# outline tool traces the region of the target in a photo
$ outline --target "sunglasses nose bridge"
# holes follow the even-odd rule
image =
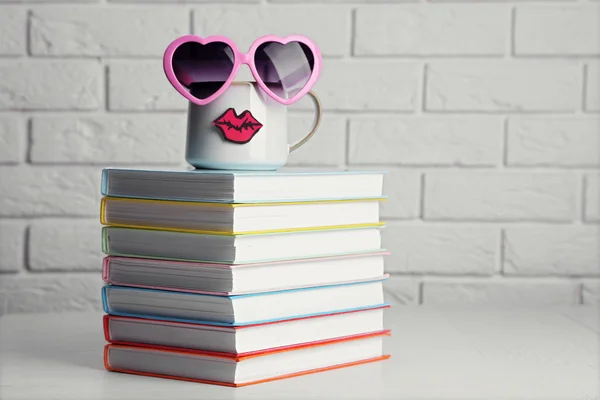
[[[251,60],[250,55],[248,54],[240,54],[239,56],[240,64],[245,64],[249,65]]]
[[[251,81],[256,79],[252,70],[251,63],[252,65],[252,57],[248,54],[238,54],[238,59],[237,61],[239,70],[237,68],[236,79]],[[241,66],[246,65],[246,70]]]

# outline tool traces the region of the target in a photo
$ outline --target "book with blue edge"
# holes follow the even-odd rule
[[[101,194],[106,196],[158,200],[179,200],[199,202],[238,203],[251,203],[359,199],[385,197],[383,193],[383,181],[386,171],[371,170],[299,168],[286,167],[275,171],[236,171],[202,170],[190,168],[155,169],[145,168],[103,168],[101,179]]]
[[[285,373],[281,371],[248,382],[255,383],[310,373],[386,359],[381,338],[391,333],[383,328],[384,310],[390,306],[384,300],[383,285],[388,276],[384,273],[383,258],[389,254],[381,245],[380,203],[386,200],[383,190],[384,171],[329,169],[282,169],[278,171],[212,171],[188,169],[158,169],[108,168],[103,170],[101,192],[103,196],[100,213],[104,258],[102,299],[105,313],[104,330],[108,344],[105,350],[105,366],[111,371],[234,386],[245,384],[214,374],[215,363],[206,361],[211,357],[230,360],[232,368],[253,363],[245,360],[251,356],[276,360],[284,356],[320,359],[319,363],[299,364]],[[197,372],[183,373],[181,363],[190,361],[190,357],[198,357]],[[154,366],[132,362],[138,356],[156,359]]]

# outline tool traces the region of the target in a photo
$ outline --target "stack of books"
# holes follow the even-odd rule
[[[383,312],[388,307],[383,294],[385,250],[381,242],[380,201],[386,200],[383,194],[383,171],[305,171],[283,170],[267,172],[240,171],[103,169],[101,217],[104,259],[102,300],[104,305],[105,367],[110,371],[231,386],[242,386],[388,359],[383,350],[383,340],[391,331],[384,329]]]

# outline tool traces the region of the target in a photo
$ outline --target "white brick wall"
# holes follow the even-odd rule
[[[595,227],[568,226],[564,227],[510,227],[504,230],[503,250],[504,254],[503,271],[508,275],[536,275],[595,276],[600,277],[600,231]]]
[[[500,118],[460,117],[436,117],[424,118],[406,117],[402,118],[394,117],[362,117],[350,118],[349,135],[349,163],[357,165],[380,164],[422,165],[429,166],[437,165],[444,166],[462,165],[467,166],[494,166],[502,162],[503,122]]]
[[[100,170],[105,166],[182,166],[187,104],[166,81],[160,58],[169,41],[185,33],[228,35],[244,50],[259,35],[305,33],[317,42],[325,56],[322,76],[315,88],[326,111],[315,139],[291,155],[289,164],[388,169],[384,188],[390,199],[381,208],[385,219],[384,244],[392,253],[385,265],[392,277],[385,285],[386,299],[397,304],[483,304],[538,305],[599,304],[600,272],[600,6],[596,0],[516,0],[511,2],[462,0],[405,1],[341,0],[54,0],[0,0],[0,313],[100,309],[101,267],[99,209]],[[300,138],[312,124],[312,104],[305,99],[290,109],[291,141]],[[244,66],[237,78],[246,80],[250,75]]]
[[[154,61],[138,60],[110,60],[107,69],[108,93],[108,111],[187,111],[187,101],[176,92],[166,79],[163,69],[162,63]]]
[[[393,60],[369,60],[352,58],[343,60],[331,59],[325,60],[321,77],[315,86],[314,90],[320,97],[324,110],[329,111],[338,110],[350,113],[357,110],[366,111],[407,112],[416,111],[419,88],[419,79],[421,66],[417,63]]]
[[[515,54],[520,55],[600,55],[600,37],[598,29],[600,22],[600,6],[596,5],[527,5],[516,7]]]
[[[427,4],[387,7],[359,7],[356,12],[356,34],[352,53],[358,56],[393,55],[502,55],[510,37],[510,7],[503,5],[492,5],[488,7],[473,7],[469,5],[443,5],[432,7]]]
[[[600,223],[600,175],[596,174],[592,175],[587,175],[585,178],[585,186],[584,199],[585,197],[584,214],[583,219],[587,222],[593,222]]]
[[[0,164],[16,164],[24,158],[27,137],[25,131],[25,123],[23,118],[21,118],[17,115],[2,115],[0,118]]]
[[[532,280],[512,279],[498,280],[500,279],[475,280],[471,278],[449,281],[443,281],[439,279],[426,280],[423,285],[422,301],[426,304],[441,305],[455,304],[468,305],[472,304],[495,305],[500,305],[513,307],[526,305],[531,306],[559,306],[581,304],[581,284],[575,281],[567,280],[545,279]]]
[[[63,60],[35,58],[20,58],[0,59],[0,75],[2,79],[2,86],[0,86],[0,111],[8,110],[21,111],[63,111],[68,110],[79,111],[100,110],[103,106],[102,71],[100,62],[93,60],[67,59]]]
[[[517,222],[521,221],[558,222],[567,223],[577,218],[577,176],[573,173],[545,173],[483,171],[467,171],[463,172],[434,172],[425,174],[424,187],[424,205],[423,216],[425,220],[443,220],[460,222],[465,220],[474,221]]]
[[[587,84],[585,88],[585,105],[584,109],[589,112],[600,112],[600,62],[589,62],[586,67],[586,82]]]
[[[103,8],[83,6],[58,5],[51,8],[34,8],[30,16],[30,31],[31,37],[30,50],[33,56],[104,56],[108,57],[123,56],[161,56],[165,46],[173,36],[181,35],[189,32],[189,20],[188,11],[182,8],[148,7],[141,8],[133,7],[119,7]]]
[[[384,246],[393,250],[388,263],[388,271],[397,273],[453,275],[493,275],[497,269],[496,262],[498,256],[499,230],[489,227],[472,227],[407,226],[397,225],[391,222],[384,238]]]
[[[11,55],[15,56],[24,54],[26,45],[26,38],[23,29],[26,25],[26,10],[14,7],[6,7],[0,15],[0,38],[3,38],[0,42],[0,55]]]
[[[580,117],[554,118],[544,117],[526,117],[524,118],[510,118],[508,122],[507,141],[507,164],[511,166],[584,167],[600,167],[600,118]]]
[[[30,160],[32,164],[67,163],[75,164],[86,163],[96,164],[138,162],[166,164],[179,163],[178,159],[184,151],[186,123],[179,115],[134,115],[112,114],[113,115],[90,116],[49,117],[41,116],[31,118],[31,135]]]
[[[318,41],[319,47],[324,56],[342,56],[349,53],[351,40],[350,23],[351,8],[326,5],[315,5],[307,8],[300,2],[292,5],[276,5],[272,4],[267,7],[258,7],[254,5],[232,5],[228,6],[214,5],[196,6],[193,11],[193,33],[203,36],[213,35],[217,33],[229,37],[234,40],[241,51],[247,51],[254,40],[260,36],[267,34],[286,35],[292,32],[299,32]],[[335,70],[334,66],[324,65],[326,69],[331,71]],[[216,0],[212,3],[221,3]]]
[[[446,62],[432,61],[427,70],[426,76],[425,111],[436,112],[572,112],[581,108],[581,91],[582,71],[579,63],[568,61],[527,61],[511,59],[505,59],[500,61],[474,60],[467,62],[463,60],[454,60]]]

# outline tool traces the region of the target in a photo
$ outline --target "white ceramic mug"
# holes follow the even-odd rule
[[[207,105],[200,106],[189,102],[186,147],[186,162],[199,169],[240,170],[275,170],[285,165],[291,152],[296,150],[310,139],[319,127],[321,116],[321,103],[314,92],[307,92],[316,107],[316,117],[311,130],[299,141],[290,146],[288,136],[287,107],[266,95],[255,82],[232,82],[231,86],[219,97]]]

